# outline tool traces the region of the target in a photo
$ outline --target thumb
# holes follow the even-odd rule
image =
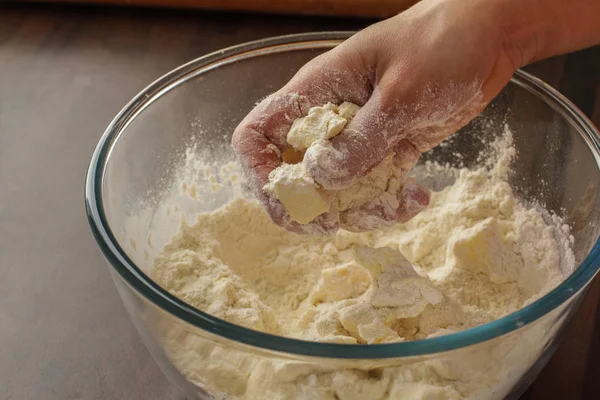
[[[401,134],[402,118],[386,111],[382,108],[379,94],[375,91],[365,105],[359,109],[356,115],[339,135],[328,141],[320,141],[314,144],[305,152],[304,161],[308,171],[315,181],[324,188],[330,190],[339,190],[345,188],[366,175],[388,155],[402,138]]]
[[[398,222],[403,223],[407,222],[418,214],[429,205],[430,199],[430,193],[428,189],[420,185],[413,178],[408,178],[406,182],[396,195],[398,200],[395,205],[383,196],[374,199],[355,209],[348,210],[340,214],[340,227],[346,230],[354,232],[360,232],[389,227]]]
[[[485,104],[482,100],[481,85],[478,80],[458,83],[448,82],[443,85],[435,84],[415,85],[421,89],[416,89],[414,82],[404,85],[391,73],[392,78],[379,82],[369,99],[343,131],[328,142],[321,142],[306,151],[304,160],[308,171],[316,182],[326,189],[333,190],[344,189],[366,175],[388,155],[392,152],[402,139],[406,139],[419,152],[427,151],[461,128],[482,111]]]

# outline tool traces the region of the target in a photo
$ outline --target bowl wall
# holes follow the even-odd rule
[[[433,394],[456,382],[463,392],[487,399],[518,397],[548,360],[564,326],[581,299],[585,287],[597,269],[598,261],[592,259],[594,270],[551,296],[530,312],[486,330],[481,340],[466,335],[448,345],[442,340],[406,348],[388,356],[385,350],[356,349],[344,356],[343,346],[310,347],[297,340],[273,341],[251,332],[228,330],[228,323],[210,330],[200,328],[184,316],[198,311],[188,309],[148,282],[143,273],[152,267],[154,257],[178,229],[181,216],[191,221],[198,212],[213,210],[228,202],[235,190],[225,182],[217,193],[201,188],[210,186],[202,169],[220,166],[235,159],[229,144],[234,128],[255,103],[286,83],[304,63],[338,43],[346,33],[297,36],[256,43],[194,61],[159,81],[129,105],[115,121],[100,144],[90,170],[100,168],[92,195],[90,217],[94,228],[94,207],[99,207],[104,228],[114,244],[106,244],[102,231],[94,230],[112,266],[111,273],[135,325],[159,365],[176,385],[189,395],[201,398],[232,398],[263,399],[288,398],[291,393],[303,393],[297,398],[318,399],[346,399],[361,398],[356,388],[337,387],[336,381],[371,381],[370,394],[387,381],[386,398],[401,398],[400,393]],[[544,84],[520,72],[480,117],[442,146],[425,155],[422,161],[433,160],[469,167],[475,165],[492,140],[508,125],[514,136],[517,155],[511,185],[525,201],[541,204],[561,217],[571,226],[577,266],[587,257],[600,235],[599,175],[596,137],[560,97],[544,89]],[[181,180],[197,185],[196,199],[180,190]],[[199,174],[183,178],[178,174],[184,164]],[[119,263],[134,263],[140,270],[116,267]],[[483,389],[474,388],[475,382],[486,382]],[[211,318],[197,317],[211,325]],[[331,390],[319,391],[322,383]],[[136,283],[144,281],[144,291]]]

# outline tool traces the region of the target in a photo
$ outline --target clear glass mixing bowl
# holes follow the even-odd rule
[[[185,304],[154,283],[145,273],[153,265],[153,258],[175,232],[181,216],[193,217],[197,212],[218,208],[233,194],[227,187],[216,193],[198,192],[199,202],[186,196],[174,197],[173,216],[164,212],[164,200],[171,192],[178,166],[185,162],[185,149],[195,140],[198,154],[206,160],[221,163],[234,159],[229,144],[234,127],[258,100],[280,87],[308,60],[340,43],[350,33],[340,32],[295,35],[268,39],[236,46],[199,58],[165,75],[133,99],[117,116],[101,138],[90,164],[86,186],[86,203],[90,226],[109,263],[112,276],[129,314],[152,355],[171,381],[191,398],[210,399],[389,399],[453,398],[466,395],[486,399],[518,398],[550,357],[567,322],[576,309],[599,264],[600,203],[599,135],[582,113],[555,90],[526,73],[520,72],[480,118],[461,130],[447,146],[437,148],[424,158],[471,166],[483,150],[485,141],[501,133],[505,122],[512,128],[518,153],[511,185],[523,199],[544,203],[548,209],[563,217],[572,229],[577,269],[558,287],[544,297],[513,314],[482,326],[446,336],[413,342],[372,345],[325,344],[278,337],[230,324]],[[361,388],[345,386],[348,381],[362,384]]]

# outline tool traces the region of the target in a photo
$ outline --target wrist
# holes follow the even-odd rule
[[[507,55],[511,60],[515,68],[519,68],[543,58],[550,57],[552,50],[547,48],[548,40],[552,35],[550,12],[546,11],[542,12],[536,9],[540,2],[537,0],[490,0],[498,3],[499,24],[501,31],[501,36],[503,44],[503,48]]]
[[[542,55],[546,51],[542,49],[547,33],[547,18],[534,10],[536,5],[541,2],[537,0],[454,0],[463,10],[468,9],[469,19],[475,19],[479,23],[487,24],[492,27],[496,37],[500,42],[500,50],[505,53],[501,55],[508,59],[514,70],[518,69],[543,57]]]
[[[499,27],[504,50],[516,69],[536,61],[553,56],[581,49],[596,44],[600,42],[600,1],[589,0],[473,0],[490,10],[489,18],[492,23],[497,23]]]

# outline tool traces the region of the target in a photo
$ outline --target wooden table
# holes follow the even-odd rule
[[[124,312],[98,250],[89,231],[83,207],[83,187],[86,168],[95,145],[106,125],[126,102],[152,80],[180,64],[211,51],[248,40],[289,33],[360,28],[370,21],[296,17],[283,17],[173,11],[70,7],[18,6],[0,9],[0,398],[11,400],[117,399],[180,399],[175,389],[169,385],[147,353]],[[600,281],[596,279],[569,330],[563,343],[524,399],[600,399]],[[532,65],[527,69],[561,90],[600,126],[600,47]]]

